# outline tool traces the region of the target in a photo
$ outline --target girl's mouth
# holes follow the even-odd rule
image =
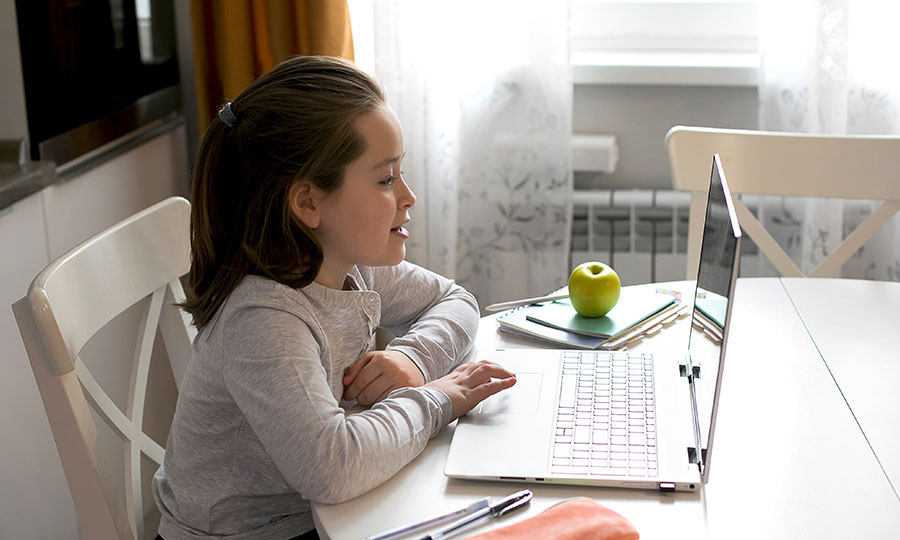
[[[390,230],[391,233],[399,236],[402,238],[407,239],[409,236],[407,229],[406,229],[401,225],[396,227],[395,227]]]

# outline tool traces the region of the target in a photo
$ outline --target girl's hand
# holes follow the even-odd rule
[[[497,364],[486,360],[463,364],[447,375],[427,384],[443,391],[450,397],[453,407],[453,421],[465,414],[486,398],[502,390],[512,387],[516,382],[515,375]]]
[[[343,378],[344,389],[343,400],[355,400],[361,405],[368,406],[384,399],[392,391],[398,388],[422,386],[425,382],[425,377],[416,364],[406,355],[397,351],[370,351],[361,357],[347,369]]]

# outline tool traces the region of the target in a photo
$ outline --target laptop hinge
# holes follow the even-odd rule
[[[688,366],[684,363],[679,363],[679,373],[681,377],[688,377]],[[692,371],[693,378],[700,378],[700,366],[693,366],[691,371]]]
[[[702,451],[697,451],[703,446],[697,397],[696,381],[699,377],[699,370],[696,374],[692,373],[686,377],[688,382],[690,393],[693,430],[693,435],[695,446],[688,448],[688,452],[689,462],[697,466],[702,478],[703,470],[705,463],[705,456]],[[688,365],[690,365],[690,359],[687,355]],[[685,370],[687,373],[688,369],[686,366]]]
[[[697,466],[698,471],[702,478],[704,471],[706,464],[706,449],[702,449],[698,456],[698,454],[696,447],[687,447],[688,459],[689,463]]]
[[[683,360],[679,364],[679,373],[681,377],[689,377],[689,365],[690,367],[690,374],[695,378],[700,378],[701,371],[699,363],[695,363],[692,358],[689,350],[684,352]]]
[[[699,460],[697,451],[696,447],[690,446],[692,447],[687,447],[688,459],[689,463],[694,464],[699,464]]]
[[[706,449],[702,449],[698,456],[697,448],[692,446],[687,448],[688,459],[689,463],[698,465],[698,468],[702,471],[704,465],[706,461]]]

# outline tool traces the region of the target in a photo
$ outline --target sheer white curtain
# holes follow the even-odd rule
[[[897,56],[900,51],[900,3],[890,0],[760,0],[760,47],[762,52],[759,121],[759,129],[836,134],[900,134],[900,73]],[[804,272],[811,270],[860,222],[873,211],[875,203],[825,200],[768,199],[765,208],[766,226],[792,256]],[[900,217],[896,217],[843,267],[843,277],[900,281]]]
[[[564,284],[568,276],[568,250],[572,187],[570,157],[572,85],[567,58],[567,3],[557,0],[375,0],[375,72],[404,128],[405,148],[404,175],[420,200],[412,211],[407,259],[455,279],[475,295],[482,307],[492,302],[540,294]]]

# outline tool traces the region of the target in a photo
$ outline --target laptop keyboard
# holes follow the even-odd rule
[[[640,477],[657,476],[657,441],[652,356],[625,352],[568,351],[562,355],[560,382],[560,401],[557,413],[552,453],[551,472],[557,474]]]

